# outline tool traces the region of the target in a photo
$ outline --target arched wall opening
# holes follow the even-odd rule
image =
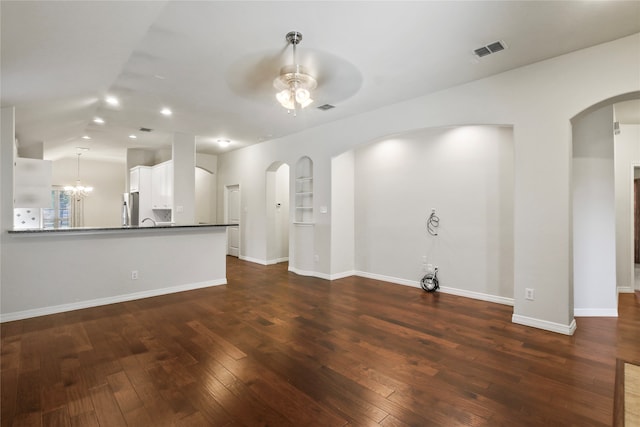
[[[640,99],[640,92],[633,92],[604,100],[584,110],[571,119],[572,129],[572,204],[573,292],[575,316],[617,316],[618,292],[634,292],[634,233],[633,186],[635,165],[640,165],[640,112],[633,118],[622,117],[622,112],[626,102]],[[621,115],[622,123],[618,120],[617,115]]]
[[[377,140],[332,158],[332,226],[341,230],[332,234],[332,267],[337,266],[332,272],[338,277],[346,275],[350,266],[339,264],[349,255],[344,245],[334,245],[334,240],[348,234],[347,223],[353,224],[353,269],[357,275],[418,287],[427,264],[439,265],[442,291],[505,304],[513,305],[514,271],[514,151],[513,130],[512,126],[476,125],[419,129]],[[432,209],[436,210],[441,225],[438,236],[429,236],[426,230],[426,220]],[[352,179],[346,172],[350,162]],[[350,191],[353,208],[348,206]],[[351,209],[353,219],[347,218]],[[337,176],[342,177],[340,182],[335,182]]]
[[[265,217],[266,221],[266,264],[274,264],[282,262],[287,262],[289,260],[290,212],[290,169],[288,164],[278,161],[273,163],[267,168],[265,181],[266,185],[265,193],[266,197],[265,201],[266,205]]]

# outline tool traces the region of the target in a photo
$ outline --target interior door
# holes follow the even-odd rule
[[[240,242],[239,232],[240,214],[240,190],[239,185],[226,186],[227,197],[226,198],[227,203],[226,206],[226,216],[227,220],[226,223],[231,224],[237,224],[239,226],[227,227],[227,254],[233,256],[238,257],[240,252],[239,248]]]

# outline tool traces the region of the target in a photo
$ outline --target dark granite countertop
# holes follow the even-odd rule
[[[189,224],[185,225],[171,224],[161,224],[154,226],[137,226],[115,227],[81,227],[59,228],[44,228],[22,229],[8,229],[8,233],[14,234],[57,233],[68,233],[72,232],[79,233],[103,232],[120,231],[118,232],[127,231],[154,230],[165,230],[170,229],[174,230],[204,228],[238,226],[238,224]]]

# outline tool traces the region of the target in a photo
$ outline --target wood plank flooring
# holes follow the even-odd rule
[[[367,426],[608,426],[612,424],[616,358],[640,362],[640,298],[633,294],[620,295],[620,318],[579,318],[576,334],[570,337],[513,324],[511,307],[444,294],[428,294],[419,289],[354,277],[331,282],[287,273],[286,263],[267,267],[228,258],[228,285],[2,324],[1,395],[1,426]]]

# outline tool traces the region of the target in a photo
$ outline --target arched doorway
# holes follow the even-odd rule
[[[574,316],[617,316],[618,292],[634,292],[634,244],[633,186],[634,164],[640,164],[640,112],[632,119],[624,118],[622,125],[617,118],[626,102],[640,99],[640,93],[634,92],[605,100],[586,109],[571,119],[572,129],[572,144],[573,268]]]

